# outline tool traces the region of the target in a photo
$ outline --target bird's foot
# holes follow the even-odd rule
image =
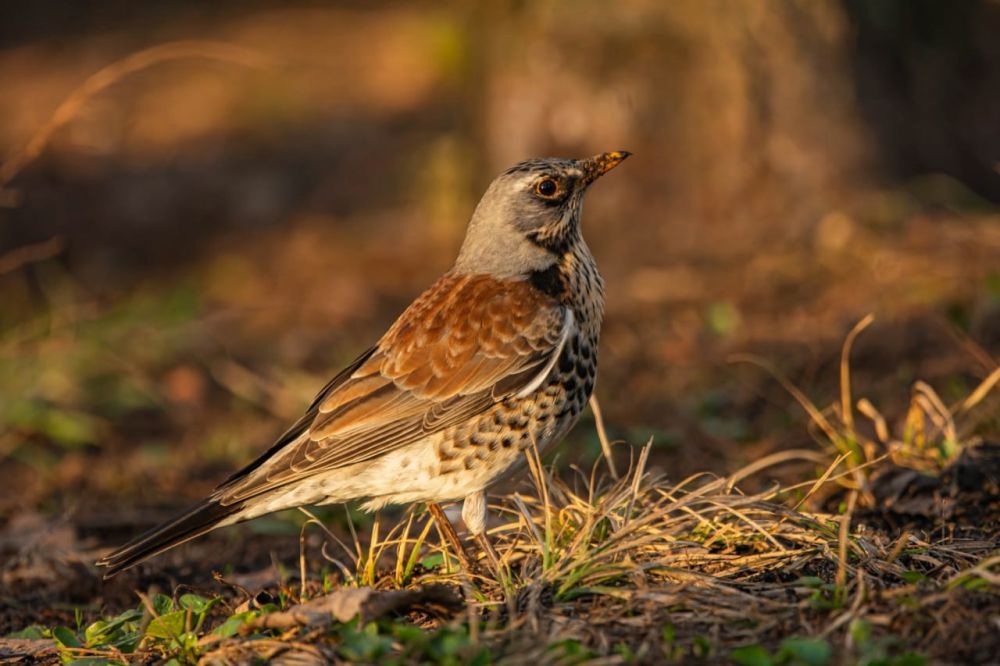
[[[501,564],[500,559],[496,551],[492,545],[487,534],[483,532],[474,536],[477,542],[484,552],[492,574],[499,582],[504,576],[504,570]]]

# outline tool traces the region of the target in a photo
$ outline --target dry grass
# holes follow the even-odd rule
[[[568,481],[545,469],[530,493],[508,495],[493,507],[503,521],[490,530],[505,569],[499,577],[434,571],[415,577],[411,583],[460,582],[470,591],[469,613],[485,622],[481,640],[524,657],[523,649],[550,650],[554,644],[579,645],[597,655],[642,656],[650,659],[724,655],[742,645],[775,646],[793,633],[826,639],[846,654],[859,654],[852,642],[866,623],[924,653],[970,618],[963,596],[972,580],[995,584],[998,540],[946,535],[935,538],[912,532],[894,535],[852,523],[850,507],[841,515],[794,508],[795,489],[816,488],[815,482],[753,494],[742,493],[736,483],[773,465],[797,459],[816,460],[810,452],[783,454],[726,478],[701,475],[673,483],[644,469],[645,447],[626,476],[615,482],[576,470]],[[826,470],[823,483],[844,482],[863,470],[847,467],[841,457]],[[405,553],[420,542],[391,535],[379,545],[389,553]],[[353,579],[393,589],[400,581],[389,574],[372,580],[361,571]],[[930,628],[914,619],[931,617],[947,607]],[[992,631],[983,624],[981,640]]]
[[[542,465],[535,450],[527,453],[531,487],[500,498],[492,508],[499,521],[489,531],[502,560],[499,575],[467,574],[454,566],[409,576],[431,528],[429,519],[414,538],[414,514],[380,540],[378,521],[366,554],[356,544],[349,582],[385,589],[441,582],[460,584],[467,595],[469,626],[483,629],[477,638],[492,647],[492,654],[555,656],[559,650],[623,660],[726,656],[734,649],[758,645],[777,664],[797,659],[781,641],[795,635],[812,637],[806,648],[827,645],[846,659],[890,663],[912,651],[933,656],[982,655],[996,647],[995,630],[983,617],[1000,609],[995,587],[1000,580],[1000,539],[995,528],[928,521],[923,528],[892,530],[879,520],[878,473],[899,464],[941,472],[977,443],[972,416],[996,385],[1000,372],[994,372],[966,399],[948,410],[928,385],[917,382],[903,432],[895,438],[870,403],[858,409],[873,420],[875,437],[867,437],[853,418],[848,355],[855,337],[872,321],[869,316],[850,333],[843,349],[841,402],[836,407],[820,410],[789,384],[821,434],[826,454],[806,450],[781,452],[758,461],[724,478],[702,473],[676,482],[647,468],[652,441],[633,452],[628,472],[616,480],[602,459],[590,471],[573,467],[565,477]],[[821,473],[799,483],[755,493],[740,490],[777,466],[796,462],[812,464]],[[380,573],[374,562],[395,561],[393,569]]]
[[[903,516],[884,500],[883,478],[905,461],[908,475],[933,471],[944,480],[978,448],[973,415],[990,397],[1000,375],[994,371],[968,398],[948,409],[925,384],[917,384],[902,433],[895,437],[871,405],[858,410],[872,418],[874,436],[865,435],[851,413],[849,352],[861,322],[844,345],[841,403],[821,410],[788,384],[809,414],[825,451],[793,450],[770,455],[724,478],[704,472],[675,482],[649,466],[652,441],[632,450],[627,472],[616,479],[602,458],[590,470],[543,465],[535,449],[526,452],[530,478],[519,490],[497,498],[489,534],[500,556],[500,571],[488,571],[484,558],[467,570],[434,529],[432,518],[413,508],[387,532],[379,515],[364,540],[348,519],[352,541],[345,542],[312,516],[302,529],[322,528],[325,543],[317,554],[303,536],[298,582],[285,578],[270,595],[281,602],[253,609],[259,591],[239,588],[222,623],[208,620],[213,601],[187,600],[188,612],[162,598],[133,611],[135,653],[99,642],[74,645],[66,633],[49,633],[62,647],[62,658],[144,659],[171,657],[190,662],[227,663],[282,656],[303,663],[384,661],[458,663],[524,663],[530,659],[548,663],[617,663],[727,659],[754,664],[827,663],[914,664],[925,660],[975,662],[997,654],[995,619],[1000,613],[1000,533],[997,529],[998,480],[988,470],[980,488],[932,488],[934,499],[980,504],[980,521],[944,520],[937,514]],[[815,470],[815,474],[784,487],[766,484],[780,464]],[[343,591],[361,587],[373,607],[355,606],[363,619],[345,622]],[[167,625],[167,617],[177,617],[178,635],[150,635],[146,627]],[[457,590],[465,600],[456,613],[441,585]],[[893,497],[918,495],[923,485],[902,485]],[[231,629],[226,636],[209,630],[221,624]],[[321,581],[308,573],[327,568]],[[191,608],[205,608],[193,623]]]

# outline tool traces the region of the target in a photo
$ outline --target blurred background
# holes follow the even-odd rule
[[[821,406],[837,399],[839,347],[853,324],[871,311],[877,323],[860,337],[853,356],[855,394],[870,399],[893,424],[903,419],[913,381],[925,379],[949,402],[964,396],[997,366],[1000,340],[1000,3],[993,1],[856,0],[745,2],[722,0],[527,3],[199,2],[143,3],[35,0],[0,20],[0,520],[9,527],[33,511],[97,523],[156,508],[167,511],[193,500],[270,444],[332,374],[375,339],[413,298],[451,265],[473,206],[494,174],[532,156],[582,156],[624,148],[636,155],[588,195],[583,228],[606,279],[608,305],[597,391],[612,437],[638,444],[653,436],[656,464],[676,480],[694,471],[726,472],[781,447],[810,446],[805,417],[782,387],[759,368],[729,362],[736,352],[763,356]],[[593,460],[600,451],[589,416],[561,449],[562,460]]]

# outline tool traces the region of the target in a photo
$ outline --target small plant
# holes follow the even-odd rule
[[[206,645],[204,626],[212,609],[220,602],[220,598],[207,598],[194,594],[184,594],[177,601],[166,595],[158,594],[150,598],[143,598],[143,603],[111,618],[97,620],[84,628],[75,630],[65,627],[56,627],[46,634],[42,631],[37,637],[52,638],[58,647],[61,660],[66,664],[129,663],[135,653],[155,654],[164,659],[172,659],[179,663],[195,663]],[[259,610],[236,613],[229,616],[210,633],[214,640],[226,638],[234,635],[246,621],[275,608],[265,607]]]
[[[856,324],[848,334],[842,347],[840,365],[840,401],[822,410],[764,359],[744,354],[731,357],[732,362],[747,362],[762,368],[772,375],[806,412],[819,442],[854,470],[851,476],[839,482],[857,490],[864,486],[865,475],[877,463],[887,458],[898,465],[926,471],[940,471],[956,459],[963,446],[976,440],[971,435],[983,418],[991,419],[991,410],[983,408],[986,399],[1000,382],[1000,367],[995,368],[969,395],[949,407],[928,383],[919,380],[914,383],[902,432],[895,436],[891,433],[885,418],[868,399],[862,398],[854,403],[851,382],[850,353],[856,339],[875,319],[869,314]],[[870,433],[859,427],[855,411],[870,421]]]
[[[833,651],[828,642],[822,639],[808,639],[791,637],[782,641],[779,647],[773,654],[760,645],[753,645],[735,649],[730,654],[730,658],[741,666],[825,666],[831,662]]]

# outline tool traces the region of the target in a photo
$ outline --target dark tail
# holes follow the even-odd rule
[[[109,567],[103,578],[108,579],[133,566],[164,551],[202,535],[212,530],[224,520],[238,513],[244,508],[242,503],[225,506],[215,499],[209,498],[195,505],[176,517],[142,534],[107,556],[96,562],[97,566]]]

